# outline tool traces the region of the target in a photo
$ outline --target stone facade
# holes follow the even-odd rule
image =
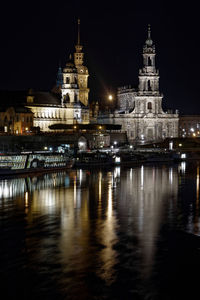
[[[148,37],[143,48],[143,68],[139,70],[139,86],[137,91],[133,89],[129,86],[128,88],[122,88],[118,90],[118,105],[119,109],[113,114],[104,116],[100,115],[99,121],[105,123],[122,124],[122,130],[126,131],[130,142],[139,141],[144,142],[157,141],[169,137],[178,137],[178,123],[179,119],[177,110],[175,114],[163,111],[162,104],[163,95],[159,92],[159,73],[155,66],[155,47],[151,38],[150,26],[148,32]]]
[[[124,112],[128,113],[132,111],[135,107],[135,103],[134,98],[137,94],[136,90],[130,86],[126,86],[118,88],[117,96],[118,100],[119,112],[125,113]]]

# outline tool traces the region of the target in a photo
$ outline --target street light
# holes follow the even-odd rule
[[[108,97],[108,98],[111,102],[113,100],[113,96],[110,94]]]

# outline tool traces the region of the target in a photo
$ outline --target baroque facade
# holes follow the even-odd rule
[[[58,83],[57,89],[55,89],[51,92],[35,92],[31,90],[27,96],[27,101],[26,106],[34,113],[34,127],[40,127],[40,131],[50,131],[49,126],[57,124],[71,124],[78,123],[85,124],[89,123],[89,116],[88,95],[89,97],[88,78],[89,74],[86,66],[84,66],[84,54],[82,51],[83,47],[80,43],[80,20],[78,20],[78,41],[75,47],[76,50],[73,57],[70,55],[69,59],[63,69],[59,68],[58,78],[57,85]]]
[[[105,123],[122,124],[122,130],[127,131],[127,136],[130,142],[139,141],[144,142],[149,141],[157,141],[169,137],[178,137],[178,123],[179,119],[177,110],[175,114],[170,111],[164,112],[162,108],[162,102],[163,96],[160,92],[159,87],[159,72],[156,68],[155,63],[155,47],[151,38],[151,31],[149,25],[147,39],[143,48],[143,68],[139,70],[139,85],[137,91],[129,86],[118,90],[118,97],[119,109],[113,114],[99,116],[99,121]]]
[[[17,134],[15,135],[21,134],[25,134],[29,133],[32,129],[33,125],[33,113],[27,108],[20,106],[12,106],[8,107],[1,107],[0,110],[0,132],[3,132],[7,134]]]

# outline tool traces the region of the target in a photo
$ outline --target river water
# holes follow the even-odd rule
[[[143,165],[131,168],[123,168],[117,167],[112,169],[92,170],[69,170],[68,172],[52,173],[39,176],[0,179],[0,299],[42,299],[46,300],[73,299],[77,300],[104,299],[160,299],[196,299],[195,294],[198,290],[200,267],[200,218],[199,195],[199,161],[187,163],[183,162],[175,165],[161,164]]]

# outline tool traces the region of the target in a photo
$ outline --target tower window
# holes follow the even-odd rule
[[[69,77],[66,77],[66,84],[69,84],[70,80]]]
[[[150,80],[148,80],[148,91],[151,91],[151,87]]]
[[[147,107],[149,110],[152,110],[152,103],[150,102],[148,102]]]
[[[68,92],[64,97],[64,101],[67,103],[70,102],[70,98]]]
[[[150,57],[148,57],[148,66],[152,66],[152,62]]]

